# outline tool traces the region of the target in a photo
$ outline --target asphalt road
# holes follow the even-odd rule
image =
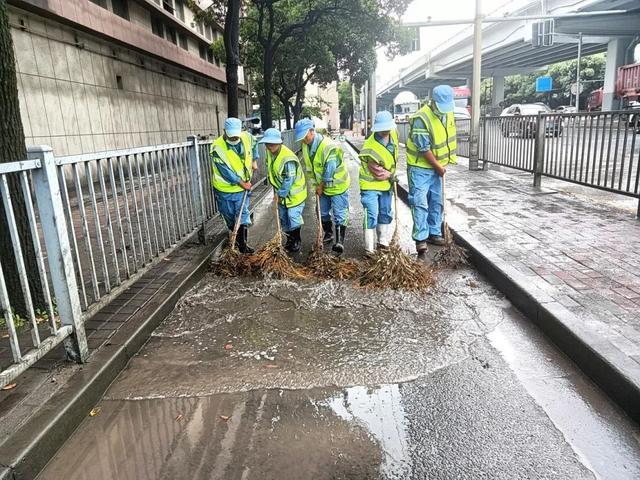
[[[412,479],[591,479],[640,479],[640,430],[563,355],[559,352],[472,268],[439,273],[437,286],[426,295],[365,291],[348,283],[223,279],[210,274],[190,290],[108,390],[96,415],[88,417],[37,478],[42,479]],[[360,258],[362,213],[357,192],[356,163],[352,162],[352,226],[347,247],[348,254]],[[259,245],[273,236],[274,221],[268,199],[258,209],[250,239]],[[403,247],[411,250],[410,214],[403,205],[400,209]],[[304,235],[307,250],[313,239],[313,210],[307,208]]]

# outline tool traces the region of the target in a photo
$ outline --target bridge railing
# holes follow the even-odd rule
[[[165,256],[203,229],[204,224],[218,214],[214,191],[211,184],[210,141],[191,136],[187,142],[60,157],[56,157],[49,146],[30,147],[28,160],[0,164],[0,224],[3,230],[3,253],[6,257],[0,260],[0,309],[3,321],[0,327],[0,371],[0,387],[4,386],[63,341],[69,357],[82,363],[89,355],[83,322],[129,286]],[[265,161],[259,161],[253,184],[259,185],[266,177]],[[293,132],[283,132],[285,143],[293,148]],[[29,278],[27,273],[37,269],[38,278]],[[261,144],[261,159],[266,158]]]

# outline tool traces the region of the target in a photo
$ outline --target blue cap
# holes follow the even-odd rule
[[[432,97],[435,102],[438,109],[441,113],[449,113],[454,111],[455,106],[454,99],[454,95],[453,88],[448,85],[439,85],[434,88],[432,93]]]
[[[225,120],[224,125],[224,131],[228,137],[236,137],[240,136],[242,129],[242,122],[238,118],[230,117]]]
[[[396,128],[395,122],[391,113],[387,111],[381,111],[376,114],[373,126],[371,131],[376,132],[389,131]]]
[[[264,136],[259,140],[259,143],[272,144],[283,144],[281,133],[278,129],[274,128],[269,128],[264,132]]]
[[[299,142],[303,140],[307,133],[310,129],[314,128],[314,122],[309,118],[304,118],[295,123],[295,142]]]

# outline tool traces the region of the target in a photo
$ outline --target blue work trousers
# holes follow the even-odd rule
[[[331,213],[333,213],[333,220],[336,225],[341,225],[345,226],[348,224],[349,216],[349,189],[342,194],[329,196],[325,194],[320,195],[320,206],[322,222],[327,222],[332,220]]]
[[[371,229],[375,228],[380,224],[391,224],[393,220],[393,215],[392,204],[393,194],[391,190],[386,191],[366,190],[361,190],[361,201],[364,211],[364,229]]]
[[[412,237],[416,242],[425,241],[430,235],[441,236],[442,210],[442,179],[434,169],[409,166],[408,169],[409,191],[409,204],[411,209],[413,220],[413,228]]]
[[[303,225],[303,214],[305,203],[303,201],[300,205],[293,207],[286,207],[279,203],[278,206],[278,211],[282,230],[287,233],[300,227]]]
[[[215,198],[217,207],[223,218],[228,229],[231,230],[233,229],[241,207],[244,192],[227,193],[216,190],[215,193]],[[249,208],[251,191],[249,191],[242,210],[241,225],[251,225]]]

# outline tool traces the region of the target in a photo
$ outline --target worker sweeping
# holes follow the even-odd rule
[[[287,237],[285,249],[293,253],[300,251],[301,239],[301,228],[303,224],[303,212],[307,195],[305,176],[298,158],[294,152],[282,144],[282,139],[280,131],[274,128],[266,130],[260,142],[265,144],[267,151],[266,160],[268,179],[275,191],[275,196],[278,203],[278,212],[281,226]]]
[[[217,206],[230,232],[234,229],[238,217],[240,221],[236,237],[236,243],[238,250],[242,253],[254,253],[253,249],[248,245],[248,228],[251,223],[249,209],[249,198],[252,186],[251,181],[253,173],[257,168],[257,160],[259,156],[256,139],[251,134],[242,131],[240,119],[230,117],[224,121],[224,133],[211,144],[210,154],[212,161],[212,185],[215,190],[215,197]]]
[[[375,248],[388,248],[393,234],[392,182],[396,181],[396,169],[399,145],[397,130],[392,114],[387,111],[377,112],[375,117],[371,135],[367,138],[362,149],[359,154],[360,162],[359,179],[361,199],[365,214],[364,223],[364,236],[365,250],[367,254],[373,254]]]
[[[298,121],[295,126],[295,142],[302,142],[302,155],[309,179],[319,198],[324,243],[329,243],[334,240],[333,225],[335,221],[335,241],[332,250],[339,255],[344,252],[344,242],[349,216],[349,192],[350,178],[342,149],[328,138],[315,131],[313,121],[307,117]]]
[[[442,178],[445,174],[447,164],[456,164],[456,132],[454,116],[454,99],[453,89],[447,85],[439,85],[433,89],[431,101],[410,117],[410,130],[406,145],[409,187],[409,202],[413,218],[413,229],[412,236],[415,242],[419,260],[425,261],[427,257],[428,244],[445,245],[441,230],[442,218]]]

